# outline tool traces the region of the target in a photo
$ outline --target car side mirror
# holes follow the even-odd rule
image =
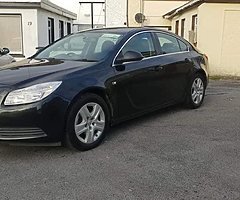
[[[11,51],[7,48],[2,48],[4,49],[0,50],[0,53],[3,55],[5,55],[9,53]]]
[[[144,57],[141,53],[133,51],[127,51],[123,56],[117,57],[116,62],[115,60],[115,64],[122,64],[126,62],[137,61],[139,61],[143,59]]]

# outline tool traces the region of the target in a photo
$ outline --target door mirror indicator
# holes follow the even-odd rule
[[[126,62],[139,61],[143,59],[144,57],[141,53],[133,51],[128,51],[122,56],[118,56],[115,62],[115,64],[122,64]]]

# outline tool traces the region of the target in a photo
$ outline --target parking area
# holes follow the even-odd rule
[[[187,109],[182,106],[177,106],[162,110],[119,125],[113,128],[104,143],[96,149],[86,152],[72,151],[62,147],[22,147],[0,144],[0,199],[36,199],[70,199],[77,199],[81,200],[88,199],[98,200],[113,199],[154,199],[177,199],[218,199],[240,199],[240,81],[211,81],[207,93],[204,104],[200,109],[194,110]]]

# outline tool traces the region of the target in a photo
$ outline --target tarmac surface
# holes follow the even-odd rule
[[[184,200],[205,199],[209,200],[234,199],[240,199],[240,81],[211,81],[208,88],[204,103],[201,108],[192,111],[180,105],[149,114],[140,118],[126,122],[113,128],[103,144],[96,149],[86,152],[78,152],[62,147],[41,147],[11,146],[4,144],[0,144],[0,200],[22,200],[52,199],[75,200],[103,200],[107,199],[120,200],[149,200],[165,200],[169,199]]]

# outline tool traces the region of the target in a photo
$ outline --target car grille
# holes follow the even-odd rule
[[[48,136],[40,129],[38,128],[0,128],[0,140],[16,140],[31,139],[44,137]]]

